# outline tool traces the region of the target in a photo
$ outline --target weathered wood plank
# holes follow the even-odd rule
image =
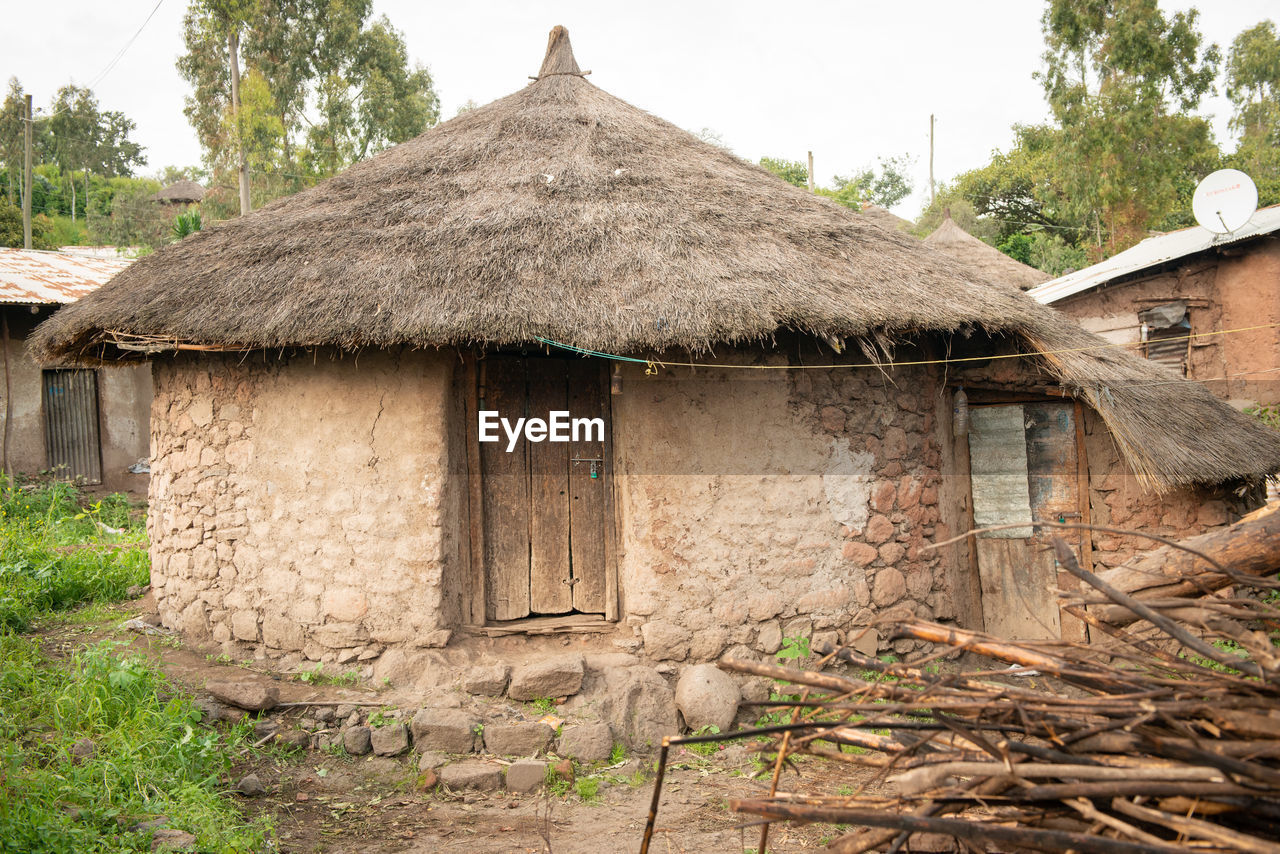
[[[488,611],[487,619],[510,620],[528,616],[530,612],[529,551],[530,500],[527,443],[521,440],[511,452],[506,451],[506,441],[481,444],[481,456],[484,500],[482,506]],[[490,356],[486,361],[486,378],[484,408],[498,411],[502,417],[514,419],[526,415],[527,395],[524,360],[518,357]]]
[[[1004,638],[1017,639],[1058,638],[1060,634],[1060,620],[1057,602],[1051,591],[1056,587],[1056,568],[1051,548],[1023,539],[981,538],[976,540],[983,600],[985,632]]]
[[[530,526],[530,611],[535,614],[563,614],[573,609],[573,594],[570,582],[569,443],[545,441],[528,443],[531,491]],[[566,359],[530,358],[527,362],[529,416],[547,419],[551,411],[571,409],[568,404]]]
[[[573,581],[573,605],[576,610],[586,613],[604,613],[606,609],[606,543],[605,534],[608,481],[603,461],[608,450],[603,441],[580,441],[570,443],[571,457],[581,459],[597,459],[601,461],[595,464],[596,477],[591,477],[592,463],[580,462],[570,466],[570,538]],[[600,376],[600,363],[590,359],[575,359],[568,362],[569,392],[569,408],[574,418],[605,418],[606,401]]]
[[[468,577],[470,584],[470,595],[467,599],[471,623],[484,623],[487,606],[486,591],[483,516],[483,482],[477,420],[480,390],[484,382],[484,373],[478,366],[476,353],[465,354],[465,371],[464,438],[466,445],[468,480],[468,521],[470,544],[469,558],[470,566]]]

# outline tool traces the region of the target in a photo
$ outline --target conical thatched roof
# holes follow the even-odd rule
[[[182,179],[166,186],[151,196],[151,200],[166,202],[188,203],[202,201],[206,191],[203,186],[191,180]]]
[[[940,226],[924,239],[925,244],[948,255],[974,270],[984,279],[990,281],[1002,281],[1015,286],[1022,290],[1027,290],[1050,279],[1048,274],[1014,259],[967,232],[952,220],[948,213]]]
[[[543,337],[599,350],[641,353],[765,340],[784,328],[836,337],[941,333],[980,327],[1043,350],[1092,348],[1047,358],[1048,370],[1102,413],[1137,473],[1157,482],[1213,481],[1280,470],[1280,441],[1191,383],[1171,387],[1163,369],[1117,351],[1012,288],[994,286],[908,235],[883,229],[604,92],[586,80],[574,59],[565,30],[555,28],[538,79],[513,95],[472,110],[306,191],[198,233],[141,260],[93,295],[61,311],[37,330],[31,348],[38,360],[87,363],[139,356],[131,347],[142,341],[159,350],[182,345],[245,348],[328,345],[344,348],[518,343]]]

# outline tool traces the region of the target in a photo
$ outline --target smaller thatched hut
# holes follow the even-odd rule
[[[165,204],[180,205],[196,204],[202,201],[206,192],[205,188],[196,182],[186,179],[181,179],[166,186],[151,196],[151,200]]]
[[[925,238],[924,244],[946,254],[972,269],[984,280],[1011,284],[1022,290],[1027,290],[1049,280],[1050,276],[1042,271],[1018,261],[968,233],[953,220],[948,213],[939,227]]]
[[[458,661],[494,652],[493,636],[576,633],[543,640],[667,660],[709,660],[730,649],[775,653],[785,635],[847,640],[890,611],[1015,632],[1080,636],[1058,613],[1052,557],[1026,526],[1034,518],[1071,518],[1182,533],[1225,522],[1242,507],[1234,491],[1280,470],[1280,439],[1198,388],[1087,333],[1017,290],[778,178],[593,86],[579,69],[563,28],[554,29],[538,78],[514,94],[456,117],[325,182],[155,252],[39,329],[35,355],[92,364],[151,359],[155,384],[149,528],[155,593],[165,625],[224,643],[228,652],[364,663],[385,676],[423,647],[442,647]],[[486,439],[486,417],[553,419],[558,411],[600,426],[558,443],[547,428]],[[1112,565],[1132,553],[1136,541],[1110,535],[1076,541],[1085,565]],[[1019,526],[941,551],[928,547],[979,522]],[[962,384],[971,412],[955,419]]]

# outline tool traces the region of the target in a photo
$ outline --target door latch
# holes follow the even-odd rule
[[[604,459],[600,458],[570,458],[574,464],[586,462],[590,462],[590,479],[598,479],[599,475],[598,465],[602,465]]]

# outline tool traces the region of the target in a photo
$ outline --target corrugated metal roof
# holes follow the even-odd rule
[[[1049,281],[1026,292],[1041,303],[1050,304],[1065,298],[1108,283],[1113,279],[1207,250],[1231,244],[1280,230],[1280,205],[1259,209],[1247,224],[1229,235],[1217,235],[1200,226],[1196,226],[1146,239],[1131,248],[1097,264]]]
[[[0,303],[21,304],[65,304],[73,302],[98,288],[131,264],[133,259],[87,257],[60,252],[0,248]]]

